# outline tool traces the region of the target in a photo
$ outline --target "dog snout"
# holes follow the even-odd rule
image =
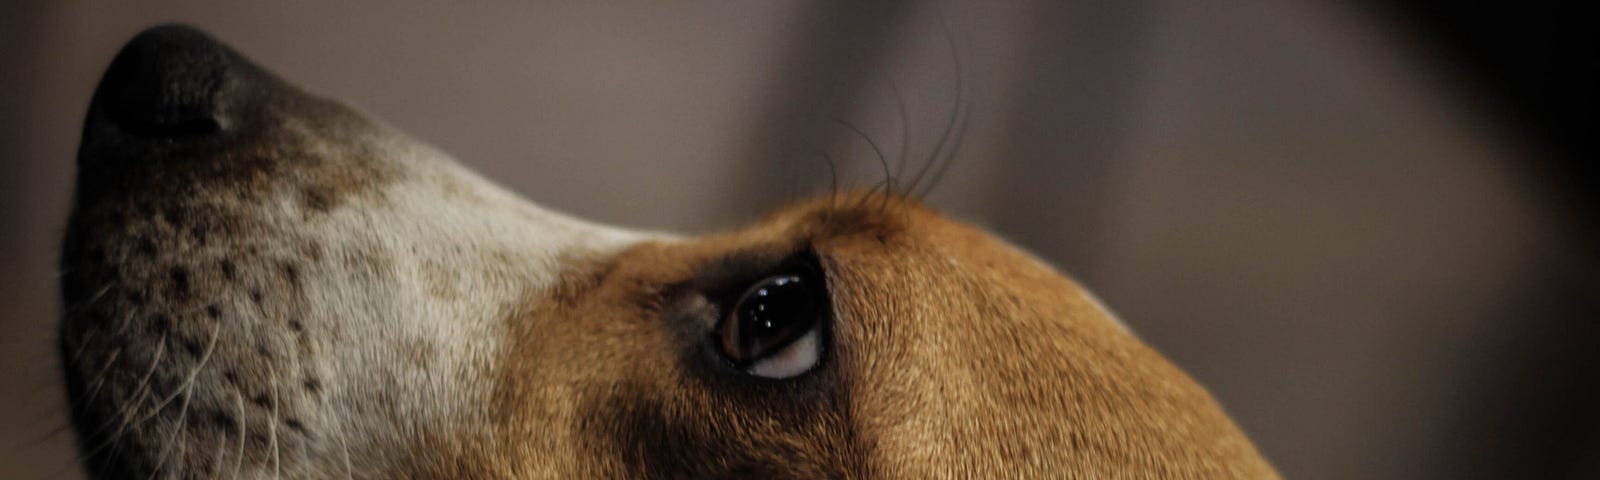
[[[327,153],[346,143],[339,142],[367,124],[343,107],[306,94],[263,69],[232,48],[197,29],[181,25],[165,25],[147,29],[125,44],[115,55],[96,87],[85,119],[77,156],[79,200],[127,200],[132,193],[145,198],[183,196],[185,189],[201,188],[240,189],[253,179],[294,177],[286,174],[306,167],[308,163],[337,160],[337,155]]]
[[[137,136],[164,138],[211,134],[222,130],[227,121],[225,115],[229,98],[223,95],[225,85],[245,72],[247,65],[238,55],[204,33],[186,26],[168,25],[146,30],[127,43],[115,57],[100,83],[91,108],[104,114],[92,119],[108,123],[125,133]]]

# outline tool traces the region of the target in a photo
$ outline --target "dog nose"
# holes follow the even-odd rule
[[[182,25],[168,25],[148,29],[129,41],[115,57],[96,91],[92,109],[98,108],[103,115],[100,121],[110,123],[124,132],[139,136],[167,138],[211,134],[226,127],[227,98],[222,95],[226,82],[242,68],[248,68],[248,63],[225,46],[198,30]]]

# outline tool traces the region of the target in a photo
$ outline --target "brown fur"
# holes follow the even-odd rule
[[[508,322],[516,343],[503,362],[496,414],[505,429],[496,442],[505,450],[480,452],[484,460],[471,462],[476,474],[699,478],[765,477],[798,478],[928,478],[984,475],[1105,478],[1258,478],[1276,475],[1203,389],[1110,320],[1074,283],[1002,242],[896,197],[884,209],[877,203],[831,198],[794,206],[749,229],[681,243],[640,245],[570,281]],[[822,259],[835,300],[834,352],[821,369],[790,384],[730,381],[697,365],[706,324],[685,309],[699,292],[677,289],[719,259],[748,254],[782,257],[783,252],[810,248]]]
[[[1203,389],[1121,327],[1080,286],[1026,254],[972,227],[948,220],[906,198],[876,194],[831,195],[780,210],[744,229],[700,238],[670,239],[584,224],[535,208],[458,168],[445,157],[334,103],[298,92],[193,29],[166,26],[131,42],[112,69],[86,121],[74,210],[63,249],[61,353],[86,470],[96,478],[277,477],[320,478],[1273,478],[1277,475]],[[781,381],[749,375],[722,358],[712,336],[727,298],[796,256],[820,264],[830,299],[819,364],[810,371]],[[189,104],[218,126],[173,132],[107,116],[174,93],[222,97],[223,105]],[[170,83],[127,82],[118,75],[153,75]]]

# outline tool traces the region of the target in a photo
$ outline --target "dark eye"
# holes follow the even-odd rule
[[[809,270],[771,276],[758,281],[745,292],[721,321],[716,336],[724,355],[734,363],[753,375],[771,378],[793,377],[809,370],[820,361],[822,350],[821,327],[828,308],[822,278]]]

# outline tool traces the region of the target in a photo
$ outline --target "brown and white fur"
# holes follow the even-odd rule
[[[63,250],[61,347],[83,466],[95,478],[1021,478],[1265,478],[1277,475],[1203,388],[1126,330],[1081,287],[1031,256],[975,228],[951,221],[899,195],[835,194],[779,210],[742,229],[704,237],[667,236],[593,224],[540,208],[466,170],[447,156],[336,103],[303,93],[193,29],[163,26],[143,33],[122,50],[101,82],[84,126],[75,203]],[[737,288],[796,254],[813,257],[823,271],[829,303],[820,361],[807,373],[784,379],[757,378],[722,361],[711,333],[724,313],[711,292]]]

